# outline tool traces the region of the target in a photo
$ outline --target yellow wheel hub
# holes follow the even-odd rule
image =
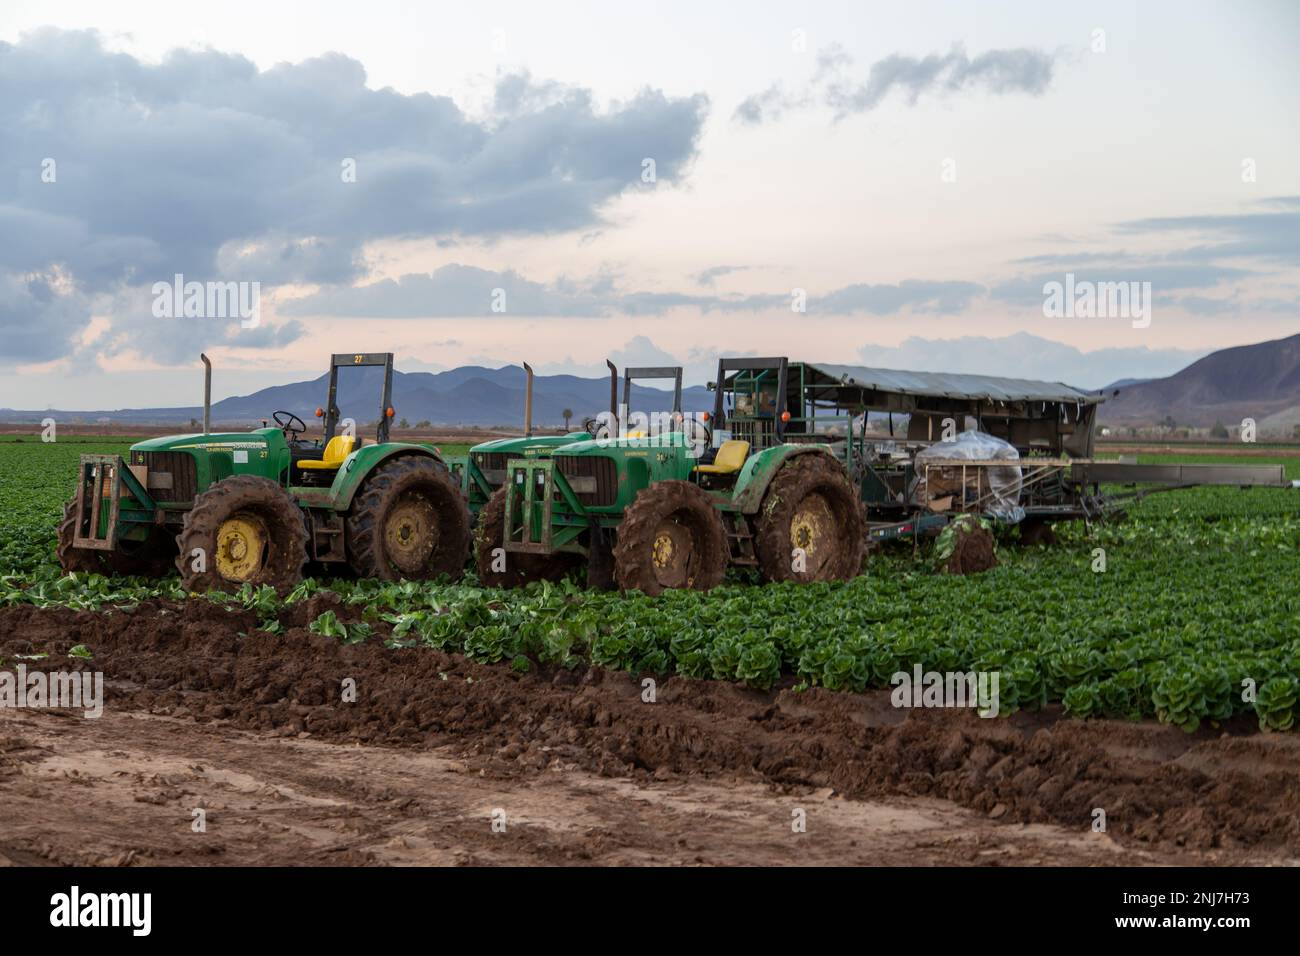
[[[829,504],[822,495],[814,493],[802,500],[790,521],[790,537],[792,546],[803,551],[808,571],[813,571],[820,567],[823,557],[823,546],[834,533],[834,517]]]
[[[694,579],[694,563],[692,559],[694,544],[690,530],[669,517],[659,524],[651,541],[651,560],[653,574],[661,586],[671,588],[690,587]]]
[[[655,539],[653,545],[653,560],[656,567],[662,569],[670,567],[674,561],[675,546],[671,535],[662,532]]]
[[[233,581],[248,581],[261,569],[269,538],[265,526],[255,516],[237,515],[225,520],[218,528],[217,539],[216,568],[221,577]]]
[[[436,516],[430,503],[419,497],[413,497],[397,503],[384,521],[384,544],[387,557],[400,571],[413,574],[421,573],[437,545],[438,535]]]

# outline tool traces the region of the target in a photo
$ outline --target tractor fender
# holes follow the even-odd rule
[[[401,457],[429,457],[446,468],[447,464],[443,457],[430,446],[410,443],[388,442],[363,446],[350,454],[338,471],[330,490],[330,506],[336,511],[346,511],[365,480],[377,467],[386,462]]]
[[[738,476],[732,500],[738,510],[745,514],[754,514],[758,512],[767,488],[785,461],[797,455],[819,454],[833,457],[830,452],[820,445],[815,444],[799,445],[787,444],[771,447],[749,457]]]

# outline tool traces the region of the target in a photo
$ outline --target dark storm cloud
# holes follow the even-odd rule
[[[642,160],[653,157],[659,181],[677,180],[694,157],[707,102],[705,97],[670,98],[651,90],[601,110],[586,92],[511,75],[499,79],[494,114],[482,119],[466,116],[449,97],[370,89],[362,64],[338,53],[261,70],[243,56],[209,50],[173,52],[157,65],[107,50],[96,33],[42,29],[0,48],[0,274],[11,277],[65,270],[78,294],[106,293],[183,274],[200,282],[223,278],[264,283],[353,281],[367,274],[362,248],[370,239],[484,237],[584,229],[600,223],[602,206],[628,188],[641,188]],[[79,321],[57,323],[41,353],[63,354],[88,314]],[[0,335],[32,318],[20,309],[0,312]],[[42,162],[54,160],[55,182],[42,182]],[[344,160],[355,160],[356,182],[343,181]],[[6,301],[11,307],[22,299],[11,290]],[[148,324],[139,343],[148,351]]]

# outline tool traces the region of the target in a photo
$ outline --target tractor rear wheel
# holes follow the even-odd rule
[[[496,550],[503,547],[505,524],[506,486],[495,491],[480,512],[475,534],[475,558],[477,575],[480,585],[487,587],[514,588],[523,586],[532,581],[557,581],[580,565],[582,559],[577,555],[561,552],[550,555],[515,553],[493,554]],[[504,570],[493,569],[500,566],[504,560]]]
[[[246,583],[256,586],[269,585],[282,592],[299,584],[307,557],[307,533],[303,513],[291,496],[273,480],[253,475],[237,475],[218,481],[197,497],[176,540],[179,552],[174,562],[188,591],[236,590]]]
[[[765,581],[794,581],[802,583],[851,579],[860,573],[866,544],[864,518],[860,501],[841,464],[824,454],[800,454],[786,460],[770,483],[761,505],[755,545],[760,568]]]
[[[667,589],[681,588],[708,590],[723,582],[728,562],[728,548],[725,527],[709,495],[690,481],[668,480],[656,483],[642,490],[625,513],[613,551],[615,580],[622,591],[637,590],[654,597]]]
[[[346,523],[348,553],[352,567],[359,576],[391,580],[425,580],[445,574],[455,579],[462,575],[471,544],[471,517],[465,497],[445,466],[431,457],[415,456],[392,459],[378,466],[366,479],[353,504]]]

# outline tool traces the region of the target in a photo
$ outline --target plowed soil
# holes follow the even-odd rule
[[[379,638],[352,647],[308,633],[305,624],[333,604],[320,597],[283,615],[284,635],[259,632],[257,616],[201,601],[98,613],[16,607],[0,610],[0,665],[11,670],[21,655],[49,654],[28,669],[102,671],[107,685],[104,715],[96,720],[68,711],[0,709],[0,864],[622,864],[1268,864],[1300,862],[1300,736],[1259,733],[1247,724],[1192,735],[1158,725],[1070,721],[1051,710],[986,721],[967,711],[894,709],[887,693],[752,692],[727,684],[672,678],[659,682],[653,703],[633,676],[600,670],[515,672],[427,649],[391,650]],[[90,648],[89,663],[65,656],[76,643]],[[1105,812],[1106,833],[1092,831],[1097,808]],[[356,701],[342,700],[347,680],[355,682]],[[204,810],[205,831],[194,830],[197,809]]]

